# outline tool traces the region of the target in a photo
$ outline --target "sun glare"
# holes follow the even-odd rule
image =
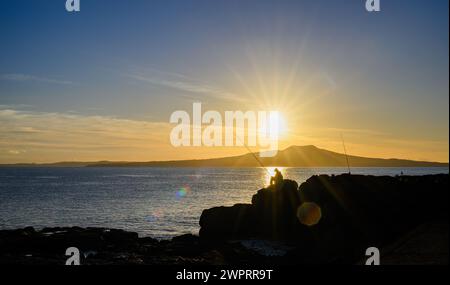
[[[268,137],[270,136],[274,136],[279,139],[284,137],[288,135],[288,130],[287,123],[282,113],[277,111],[273,112],[272,111],[268,122],[270,127],[266,128],[260,128],[260,132],[266,136]]]

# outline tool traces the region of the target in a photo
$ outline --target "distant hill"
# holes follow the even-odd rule
[[[259,167],[260,165],[252,153],[243,155],[230,157],[209,159],[193,160],[165,161],[135,162],[111,162],[107,161],[95,162],[65,162],[49,164],[18,164],[13,166],[60,167],[80,167],[84,166],[91,167],[111,167],[115,166],[124,167]],[[293,146],[279,152],[275,157],[267,158],[260,158],[257,153],[258,158],[265,166],[294,167],[347,167],[346,156],[342,154],[318,148],[314,146]],[[348,158],[351,167],[448,167],[449,163],[444,163],[395,159],[368,158],[349,155]]]

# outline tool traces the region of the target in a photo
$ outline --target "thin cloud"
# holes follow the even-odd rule
[[[205,95],[218,99],[223,100],[240,101],[238,102],[247,101],[244,97],[234,93],[226,91],[222,89],[199,81],[177,73],[162,72],[154,72],[159,74],[159,76],[148,76],[136,73],[132,74],[126,74],[125,76],[139,81],[154,85],[157,85],[190,93]]]
[[[365,135],[382,136],[387,136],[391,134],[376,130],[366,129],[338,128],[322,128],[321,130],[328,132],[342,133],[345,134]]]
[[[10,81],[25,82],[31,82],[46,83],[53,84],[67,85],[71,85],[75,84],[71,81],[57,79],[32,75],[24,74],[3,74],[1,75],[0,76],[0,80]]]
[[[173,149],[170,143],[169,135],[173,125],[169,123],[128,119],[109,116],[88,115],[69,113],[26,111],[11,109],[0,110],[0,163],[43,162],[49,162],[71,160],[92,161],[109,160],[164,160]]]
[[[27,152],[23,150],[8,150],[8,151],[7,153],[11,155],[19,155]]]

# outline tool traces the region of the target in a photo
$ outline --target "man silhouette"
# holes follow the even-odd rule
[[[270,185],[274,185],[279,186],[283,183],[284,179],[280,171],[277,168],[274,170],[275,174],[275,175],[271,177],[270,184]]]

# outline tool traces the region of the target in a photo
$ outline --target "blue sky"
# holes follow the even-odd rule
[[[210,109],[235,109],[256,107],[255,101],[261,97],[258,103],[288,106],[291,125],[303,124],[304,129],[295,128],[295,134],[309,132],[319,140],[318,129],[364,130],[383,135],[382,142],[393,141],[399,149],[401,142],[414,141],[419,145],[431,143],[434,153],[423,152],[419,158],[442,158],[448,155],[448,85],[449,70],[448,1],[381,0],[381,13],[367,13],[364,0],[300,0],[276,1],[254,0],[160,0],[81,0],[81,13],[65,12],[65,0],[1,0],[0,15],[1,52],[0,57],[0,105],[2,109],[33,114],[72,114],[151,122],[166,122],[174,110],[189,109],[193,101],[200,101]],[[364,145],[374,137],[355,142],[355,151],[363,154]]]

